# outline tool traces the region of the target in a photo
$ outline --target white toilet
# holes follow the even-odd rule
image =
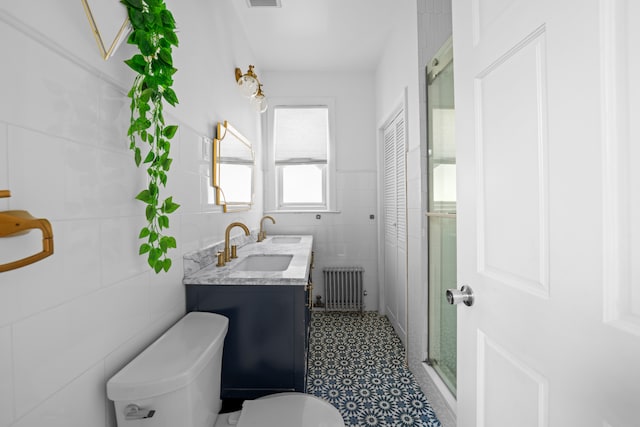
[[[118,427],[150,427],[344,427],[342,417],[336,408],[323,400],[304,393],[280,393],[245,402],[241,411],[217,415],[221,407],[220,385],[223,345],[228,326],[228,319],[222,315],[191,311],[107,382],[107,396],[114,401]]]

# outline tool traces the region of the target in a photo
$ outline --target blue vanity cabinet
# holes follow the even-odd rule
[[[306,371],[310,314],[308,286],[268,285],[192,285],[186,284],[187,312],[200,311],[219,313],[229,318],[229,324],[223,351],[221,399],[252,399],[273,393],[291,391],[306,392]]]

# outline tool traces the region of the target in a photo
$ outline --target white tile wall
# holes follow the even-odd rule
[[[43,404],[17,421],[13,426],[20,427],[45,426],[50,427],[66,427],[70,425],[79,426],[91,426],[104,425],[106,418],[105,390],[103,384],[105,380],[104,369],[104,364],[100,362],[92,366],[71,382],[60,390]]]
[[[194,191],[184,192],[179,200],[174,200],[181,205],[180,209],[182,214],[191,213],[199,213],[203,211],[202,201],[204,190],[201,185],[202,179],[209,171],[211,167],[210,160],[203,159],[203,149],[202,136],[186,126],[182,126],[179,130],[179,132],[174,138],[172,146],[175,152],[180,154],[174,158],[174,162],[180,165],[179,171],[174,171],[172,179],[167,186],[167,193],[174,194],[182,189],[189,188],[194,189]],[[210,179],[205,179],[207,187],[210,187]]]
[[[100,85],[97,95],[97,106],[98,112],[92,137],[89,143],[94,144],[99,147],[116,151],[129,152],[129,141],[127,137],[127,127],[130,115],[130,100],[124,96],[125,92],[119,87],[110,85]],[[133,161],[130,155],[129,160]]]
[[[101,221],[100,233],[100,248],[102,271],[102,281],[106,286],[120,281],[128,277],[139,274],[147,270],[149,266],[147,264],[145,258],[138,255],[138,251],[139,243],[137,237],[141,229],[145,224],[144,218],[137,216],[135,217],[119,217],[105,219]]]
[[[115,426],[112,408],[104,393],[107,379],[185,313],[181,254],[221,240],[227,224],[238,219],[255,228],[262,213],[261,201],[252,211],[240,214],[222,214],[219,207],[210,205],[208,196],[211,171],[211,142],[215,122],[228,120],[235,124],[259,146],[257,113],[237,93],[233,79],[213,78],[209,71],[220,67],[231,71],[239,63],[249,63],[251,55],[233,16],[218,16],[206,0],[195,0],[187,6],[175,0],[166,0],[180,26],[181,48],[191,52],[177,54],[176,90],[181,101],[178,108],[165,111],[166,121],[181,126],[172,143],[172,164],[167,191],[183,206],[171,216],[170,234],[177,238],[179,248],[169,253],[174,262],[171,271],[156,276],[138,254],[138,234],[144,223],[144,205],[133,197],[146,186],[146,172],[135,167],[126,134],[129,117],[129,100],[125,97],[133,75],[121,61],[130,56],[133,48],[124,45],[109,62],[100,59],[81,5],[67,2],[40,2],[35,6],[58,18],[52,26],[18,3],[0,6],[0,38],[11,41],[4,50],[0,78],[0,189],[10,189],[13,197],[0,200],[0,210],[23,209],[50,220],[54,231],[54,254],[37,264],[0,274],[0,427],[61,426],[80,427]],[[0,263],[28,255],[40,248],[41,236],[36,231],[23,236],[0,240]],[[208,48],[217,55],[201,55],[193,40],[210,39]],[[233,46],[214,35],[235,33]],[[229,0],[217,3],[217,11],[232,10]]]
[[[36,310],[50,306],[48,302],[42,302],[51,294],[50,289],[39,284],[47,282],[48,274],[53,271],[62,275],[62,265],[51,258],[43,260],[37,267],[28,270],[27,276],[36,281],[22,286],[17,280],[18,276],[13,270],[2,274],[8,281],[8,286],[0,288],[0,295],[4,297],[0,305],[4,309],[0,314],[0,325],[7,324],[16,319],[28,316]],[[34,231],[19,239],[15,237],[8,238],[4,241],[11,243],[3,245],[0,254],[3,263],[20,259],[42,250],[41,235]],[[33,304],[22,305],[22,296],[30,294],[34,293],[32,298]],[[42,298],[41,293],[47,295]]]
[[[13,392],[13,365],[11,339],[11,327],[0,328],[0,378],[2,379],[0,382],[0,426],[4,427],[10,425],[14,417]]]
[[[149,324],[149,308],[139,303],[148,297],[149,282],[147,272],[139,277],[135,277],[50,310],[44,311],[13,325],[13,343],[16,409],[18,418],[23,415],[105,357],[111,349],[116,348]]]
[[[9,189],[8,178],[8,149],[7,134],[8,130],[6,125],[0,122],[0,190]],[[0,199],[0,210],[7,210],[9,207],[9,199]]]
[[[64,159],[65,141],[60,139],[14,127],[9,127],[9,147],[8,156],[10,160],[9,167],[11,197],[10,202],[12,207],[24,207],[25,203],[29,202],[29,211],[36,215],[44,215],[51,219],[65,218],[65,205],[66,193],[65,189],[66,173],[66,163]]]
[[[100,218],[139,215],[141,203],[133,198],[146,186],[146,175],[144,171],[136,168],[133,157],[129,151],[117,151],[99,150],[98,155],[98,167],[96,171],[98,182],[95,188],[86,188],[96,195],[91,198],[95,200],[95,207],[90,211]]]
[[[6,324],[32,315],[98,289],[101,283],[100,278],[99,228],[97,222],[89,220],[64,222],[52,222],[55,241],[54,255],[24,269],[2,273],[7,282],[0,285],[0,294],[3,298],[0,304],[4,309],[0,309],[0,324]],[[13,238],[11,247],[2,246],[4,254],[3,258],[8,258],[29,255],[26,250],[14,251],[25,240],[26,236],[21,238]],[[27,237],[35,238],[36,242],[28,248],[32,252],[41,249],[41,235],[37,232],[33,232]],[[52,284],[51,277],[59,278],[59,284]]]
[[[14,370],[15,380],[15,405],[17,417],[21,417],[55,392],[67,384],[99,360],[103,352],[101,333],[104,327],[103,323],[104,309],[102,303],[90,296],[89,300],[77,299],[68,304],[40,313],[13,325],[13,349],[15,364]]]
[[[211,146],[212,142],[210,138],[204,138],[194,130],[186,126],[181,126],[173,140],[177,155],[174,156],[175,161],[179,161],[183,168],[196,174],[205,173],[211,174]],[[206,168],[202,171],[200,169],[202,165]]]

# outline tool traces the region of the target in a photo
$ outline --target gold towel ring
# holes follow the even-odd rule
[[[42,233],[42,251],[22,259],[0,265],[0,272],[4,272],[26,266],[36,262],[53,254],[54,249],[52,228],[50,222],[46,219],[38,219],[34,217],[26,211],[20,210],[0,212],[0,237],[10,237],[20,235],[34,229],[39,229]],[[9,190],[0,190],[0,198],[11,196]]]

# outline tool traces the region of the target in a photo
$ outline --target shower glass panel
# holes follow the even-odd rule
[[[449,40],[432,60],[427,68],[428,153],[428,180],[429,198],[428,202],[429,260],[428,264],[429,312],[428,364],[432,366],[453,394],[456,395],[456,326],[456,308],[446,302],[446,289],[457,287],[456,268],[456,153],[454,133],[454,108],[453,63],[451,40]]]

